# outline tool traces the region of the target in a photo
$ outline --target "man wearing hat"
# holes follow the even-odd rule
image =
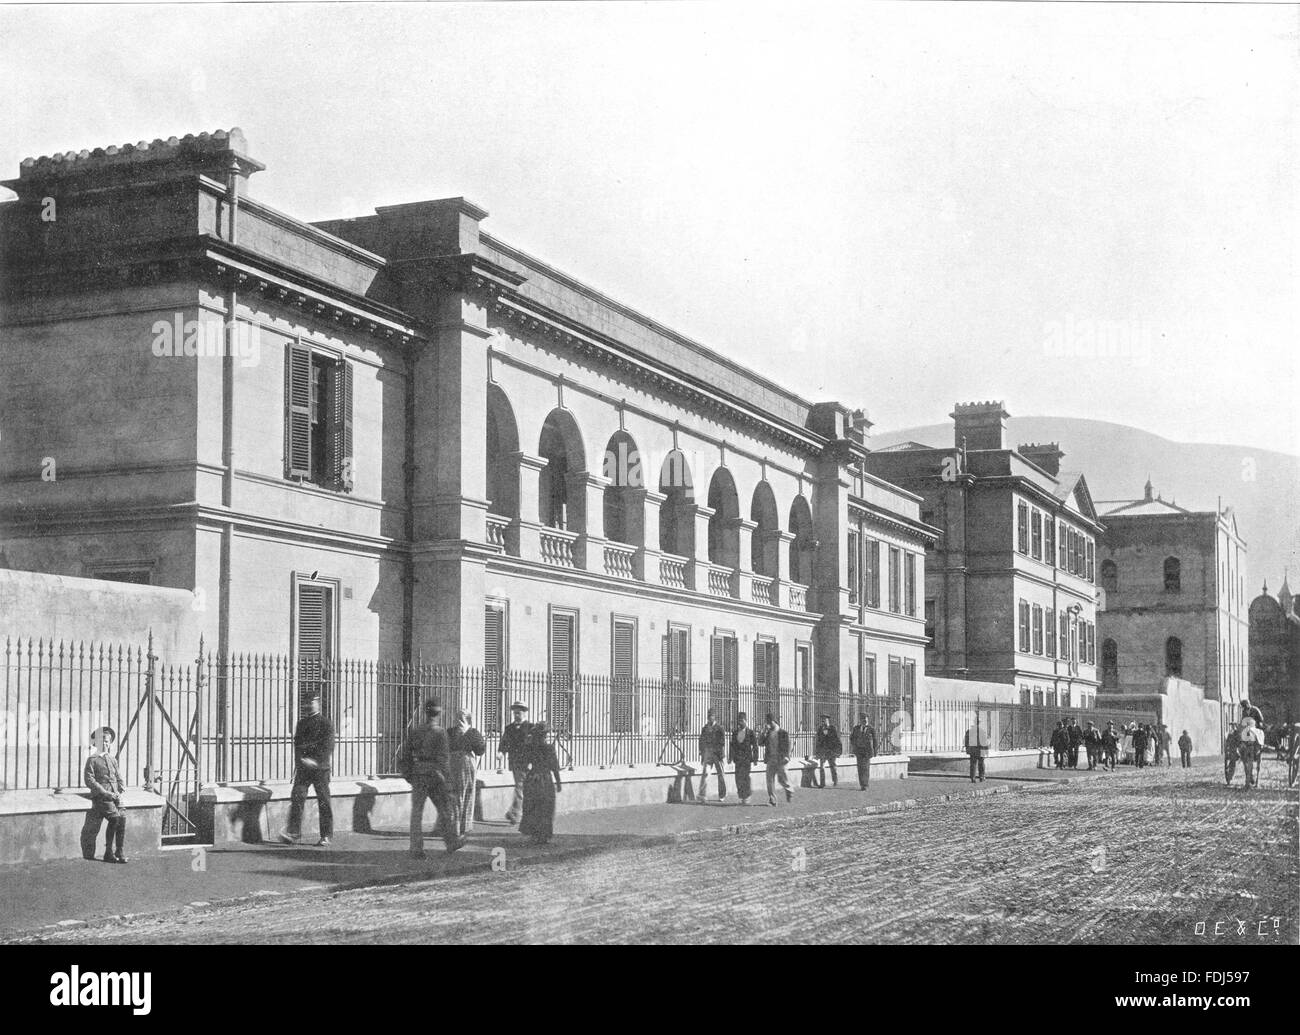
[[[293,844],[301,840],[301,827],[308,786],[315,789],[318,807],[320,837],[316,845],[329,848],[333,821],[330,793],[330,784],[334,743],[334,729],[329,720],[321,714],[321,700],[319,695],[314,695],[306,700],[307,713],[298,720],[294,735],[295,766],[287,831],[281,835],[281,842]]]
[[[410,855],[415,858],[424,858],[423,837],[423,813],[426,800],[432,800],[438,813],[440,830],[447,852],[453,852],[467,844],[467,839],[459,834],[455,808],[450,789],[450,745],[448,733],[437,721],[441,713],[440,705],[435,700],[426,700],[423,706],[423,721],[414,722],[408,729],[399,753],[400,774],[411,784],[410,833]]]
[[[850,734],[850,746],[856,761],[860,790],[865,791],[869,786],[871,761],[876,751],[876,741],[874,729],[870,724],[866,712],[860,715],[859,723],[853,727]]]
[[[829,714],[823,714],[820,718],[820,723],[815,735],[814,753],[818,764],[817,773],[817,786],[821,789],[825,789],[825,767],[829,764],[833,788],[838,785],[837,760],[842,751],[843,745],[838,731],[832,723]]]
[[[1118,764],[1120,743],[1120,735],[1113,721],[1108,721],[1106,728],[1102,735],[1102,743],[1104,762],[1103,768],[1112,771],[1116,769]]]
[[[1180,750],[1181,762],[1183,768],[1190,768],[1193,747],[1193,743],[1188,730],[1184,729],[1179,739],[1178,744]]]
[[[524,783],[528,766],[526,747],[531,726],[524,718],[528,710],[527,706],[516,701],[511,707],[512,720],[502,732],[498,750],[505,756],[514,781],[514,793],[512,802],[505,816],[506,820],[513,824],[518,823],[522,814]]]
[[[702,727],[699,738],[699,747],[701,762],[701,776],[697,798],[702,804],[706,799],[707,781],[711,769],[716,770],[718,789],[718,801],[726,801],[727,792],[723,766],[726,756],[726,729],[716,721],[714,710],[707,710],[706,724]]]
[[[95,859],[95,845],[102,821],[107,820],[107,826],[104,862],[123,864],[127,863],[123,850],[126,815],[122,808],[121,795],[125,789],[117,761],[111,751],[116,731],[105,725],[92,733],[92,743],[95,749],[86,762],[83,774],[84,783],[91,792],[92,808],[86,818],[81,835],[82,856],[89,861]]]
[[[774,715],[769,712],[766,716],[765,727],[760,742],[764,749],[764,759],[766,770],[766,783],[770,806],[776,806],[775,788],[778,781],[784,790],[787,802],[792,801],[793,791],[788,778],[786,767],[790,757],[790,745],[788,732],[782,728]]]
[[[1095,770],[1099,759],[1102,754],[1102,734],[1093,720],[1088,720],[1086,728],[1083,735],[1086,752],[1088,770]]]
[[[730,738],[729,759],[734,765],[734,772],[737,791],[742,806],[747,806],[752,792],[751,779],[751,768],[758,760],[758,743],[757,734],[748,726],[746,713],[740,711],[737,718],[737,725]]]

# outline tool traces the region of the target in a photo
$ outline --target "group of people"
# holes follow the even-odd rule
[[[1094,770],[1100,765],[1103,770],[1115,771],[1124,752],[1123,747],[1126,737],[1131,745],[1134,764],[1139,767],[1147,766],[1149,753],[1154,755],[1154,764],[1172,765],[1171,751],[1173,740],[1168,727],[1161,723],[1149,724],[1130,723],[1119,727],[1114,721],[1108,721],[1103,729],[1090,719],[1082,728],[1077,718],[1058,721],[1049,739],[1055,766],[1059,769],[1078,769],[1081,749],[1086,755],[1087,770]],[[1184,729],[1178,740],[1182,767],[1190,768],[1193,745],[1189,732]]]
[[[706,800],[709,776],[716,772],[718,802],[728,799],[723,764],[732,764],[739,803],[747,807],[752,796],[752,769],[761,759],[765,767],[768,805],[777,806],[776,790],[779,785],[789,803],[795,794],[786,770],[791,756],[790,736],[773,713],[766,713],[762,729],[751,728],[746,713],[740,712],[731,731],[717,721],[715,712],[710,708],[699,736],[701,771],[697,800],[702,803]],[[814,739],[814,757],[817,764],[817,786],[824,789],[827,766],[830,770],[832,787],[838,786],[837,761],[843,750],[842,740],[829,715],[822,715]],[[850,747],[856,759],[860,789],[867,790],[870,776],[870,760],[874,756],[876,744],[874,731],[864,714],[850,733]]]

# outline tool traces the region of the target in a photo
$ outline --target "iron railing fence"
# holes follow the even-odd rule
[[[562,763],[577,767],[618,767],[699,762],[698,735],[709,711],[729,730],[742,710],[755,728],[772,712],[790,733],[792,757],[813,757],[819,716],[829,715],[848,753],[850,727],[865,713],[874,728],[878,754],[959,751],[977,712],[995,751],[1046,746],[1058,719],[1149,723],[1155,717],[1145,712],[909,698],[679,680],[442,666],[427,664],[238,653],[223,656],[202,649],[194,660],[163,662],[147,647],[6,639],[3,663],[0,751],[0,788],[79,788],[93,728],[114,726],[118,761],[128,786],[152,786],[178,803],[199,784],[290,780],[293,774],[293,731],[305,698],[319,694],[337,735],[332,771],[340,777],[375,777],[395,773],[403,733],[425,699],[439,700],[448,726],[459,708],[469,711],[488,742],[487,768],[501,768],[500,736],[514,703],[523,703],[530,721],[545,720],[552,727]]]

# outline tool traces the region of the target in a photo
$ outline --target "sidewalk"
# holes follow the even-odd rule
[[[466,848],[447,856],[439,839],[426,837],[427,860],[409,859],[406,829],[386,829],[367,834],[341,834],[329,849],[300,845],[224,843],[215,847],[170,849],[151,857],[140,856],[124,867],[80,860],[0,868],[0,941],[40,927],[59,924],[72,926],[124,916],[206,907],[274,895],[335,890],[351,886],[401,883],[486,871],[502,859],[507,869],[561,856],[739,833],[757,825],[812,822],[830,815],[884,811],[942,802],[948,798],[990,794],[1108,774],[1032,769],[991,775],[983,785],[973,785],[961,774],[930,774],[873,783],[868,791],[858,791],[854,774],[842,773],[838,789],[797,788],[792,803],[767,806],[759,772],[751,805],[741,808],[733,795],[724,803],[657,804],[557,815],[554,841],[537,847],[501,819],[476,822]]]

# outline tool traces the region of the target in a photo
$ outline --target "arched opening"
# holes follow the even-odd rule
[[[1113,560],[1107,559],[1102,561],[1100,571],[1101,585],[1103,589],[1109,593],[1113,593],[1118,591],[1118,586],[1117,577],[1118,573],[1116,564]]]
[[[727,469],[720,467],[711,478],[706,505],[714,511],[709,520],[708,535],[708,555],[711,563],[731,568],[739,568],[739,540],[736,522],[739,517],[738,495],[733,478]]]
[[[519,485],[517,455],[519,449],[518,432],[513,410],[505,393],[496,385],[489,385],[487,400],[486,456],[488,509],[490,514],[512,518],[519,517],[518,489]]]
[[[1181,678],[1183,670],[1183,648],[1182,641],[1177,637],[1169,637],[1166,642],[1165,649],[1165,659],[1166,675]]]
[[[666,553],[686,557],[693,557],[695,550],[695,519],[694,514],[695,500],[691,473],[684,452],[675,449],[665,457],[659,477],[659,492],[666,497],[661,505],[659,525],[660,550]]]
[[[633,438],[623,430],[612,435],[606,448],[603,469],[604,476],[609,482],[603,493],[604,536],[611,541],[640,546],[643,538],[644,504],[644,482],[639,452]]]
[[[1179,559],[1175,557],[1169,557],[1164,562],[1163,570],[1164,574],[1164,587],[1166,592],[1181,592],[1181,565]]]
[[[811,584],[812,578],[813,544],[813,526],[810,506],[806,498],[801,495],[796,497],[791,506],[788,527],[794,538],[789,545],[789,576],[792,581],[806,586]]]
[[[582,531],[585,525],[581,497],[573,495],[570,483],[571,475],[585,470],[585,455],[579,431],[571,413],[557,408],[548,415],[542,429],[538,453],[545,462],[539,481],[539,521],[546,527]]]
[[[750,519],[756,525],[751,534],[751,569],[755,574],[774,578],[778,573],[778,555],[779,543],[775,534],[779,529],[778,511],[773,490],[768,482],[762,481],[755,489],[751,502]]]
[[[1118,661],[1117,644],[1113,639],[1107,638],[1102,645],[1102,683],[1105,688],[1117,689],[1119,684],[1118,675]]]

